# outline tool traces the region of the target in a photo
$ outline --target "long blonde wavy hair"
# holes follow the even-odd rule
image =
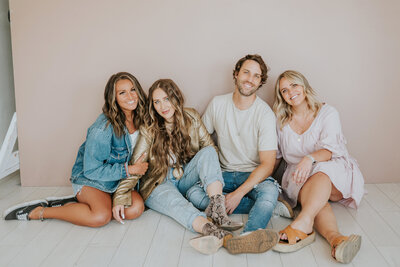
[[[120,137],[124,134],[125,128],[126,117],[124,113],[119,105],[116,100],[116,84],[119,80],[123,80],[125,79],[131,81],[133,85],[138,96],[138,103],[136,108],[133,112],[133,122],[136,129],[145,124],[146,120],[146,107],[147,97],[141,86],[139,82],[132,74],[125,72],[120,72],[112,75],[109,79],[105,87],[104,96],[105,102],[102,109],[105,116],[107,117],[108,121],[107,125],[111,124],[116,135]]]
[[[276,115],[278,123],[281,130],[292,118],[293,112],[291,106],[286,102],[281,94],[280,87],[280,79],[285,78],[292,83],[300,85],[303,87],[306,101],[309,109],[313,111],[315,117],[319,111],[323,104],[317,99],[316,94],[314,90],[310,85],[307,79],[299,72],[292,70],[288,70],[279,75],[275,85],[275,99],[273,109]]]
[[[194,155],[190,145],[191,138],[189,134],[189,129],[191,125],[191,121],[187,114],[183,110],[184,98],[178,86],[170,79],[160,79],[153,83],[149,90],[148,115],[149,113],[148,127],[150,134],[154,137],[150,152],[153,156],[158,164],[152,171],[152,175],[163,175],[168,168],[170,157],[172,153],[176,159],[175,167],[179,167],[188,162]],[[171,104],[175,109],[173,117],[173,128],[169,134],[165,123],[165,119],[159,115],[155,109],[153,102],[153,94],[156,89],[162,89],[167,95]]]

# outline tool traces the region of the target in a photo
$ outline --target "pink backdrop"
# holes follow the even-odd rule
[[[26,186],[69,185],[69,178],[78,148],[85,138],[87,128],[101,112],[104,86],[109,76],[117,71],[129,71],[137,77],[146,91],[156,78],[173,78],[185,93],[187,104],[203,112],[208,102],[213,96],[231,91],[233,87],[231,72],[235,62],[248,52],[261,54],[271,69],[267,84],[260,90],[259,95],[272,105],[274,79],[285,69],[295,69],[305,74],[322,99],[339,110],[350,153],[358,160],[367,182],[400,182],[399,145],[396,141],[400,126],[396,107],[399,98],[400,36],[399,1],[304,1],[290,0],[278,1],[266,0],[236,1],[221,0],[187,1],[134,1],[120,0],[110,1],[88,0],[84,1],[21,0],[10,1],[12,39],[22,184]]]

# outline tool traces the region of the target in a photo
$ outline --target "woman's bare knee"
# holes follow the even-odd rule
[[[88,225],[88,226],[93,227],[99,227],[103,226],[107,224],[111,221],[112,217],[111,210],[107,211],[101,211],[93,213],[93,214],[89,220]]]
[[[143,203],[140,203],[133,205],[126,209],[125,210],[125,218],[130,220],[135,219],[141,216],[141,215],[144,211],[144,205]]]
[[[139,193],[136,191],[132,191],[132,205],[128,208],[125,209],[125,218],[130,220],[138,218],[143,212],[145,207],[144,204],[143,200]]]

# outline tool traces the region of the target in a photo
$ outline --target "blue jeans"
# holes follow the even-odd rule
[[[271,217],[276,204],[279,193],[279,186],[275,180],[271,177],[268,177],[265,181],[261,182],[244,197],[242,199],[238,206],[233,213],[245,214],[249,214],[247,222],[242,232],[254,231],[258,229],[265,229]],[[225,184],[223,191],[227,194],[236,190],[239,186],[245,182],[251,173],[252,172],[223,172],[223,176]],[[186,196],[193,205],[203,211],[209,204],[209,198],[201,189],[200,184],[196,184],[186,192]]]
[[[194,220],[199,216],[206,217],[205,214],[197,209],[184,197],[189,189],[200,182],[204,186],[199,188],[204,194],[207,187],[212,183],[218,181],[224,184],[217,154],[213,147],[206,147],[197,152],[197,153],[183,168],[184,172],[183,176],[178,180],[172,175],[173,168],[169,168],[165,180],[155,188],[145,202],[146,206],[165,215],[169,216],[188,229],[195,232],[192,226]]]

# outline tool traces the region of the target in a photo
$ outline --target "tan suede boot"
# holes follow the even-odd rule
[[[225,196],[223,195],[218,194],[210,197],[210,202],[208,206],[205,211],[207,217],[211,218],[212,222],[219,227],[225,230],[232,231],[233,231],[237,230],[244,226],[242,222],[236,222],[231,220],[228,216],[226,212],[225,203]]]

